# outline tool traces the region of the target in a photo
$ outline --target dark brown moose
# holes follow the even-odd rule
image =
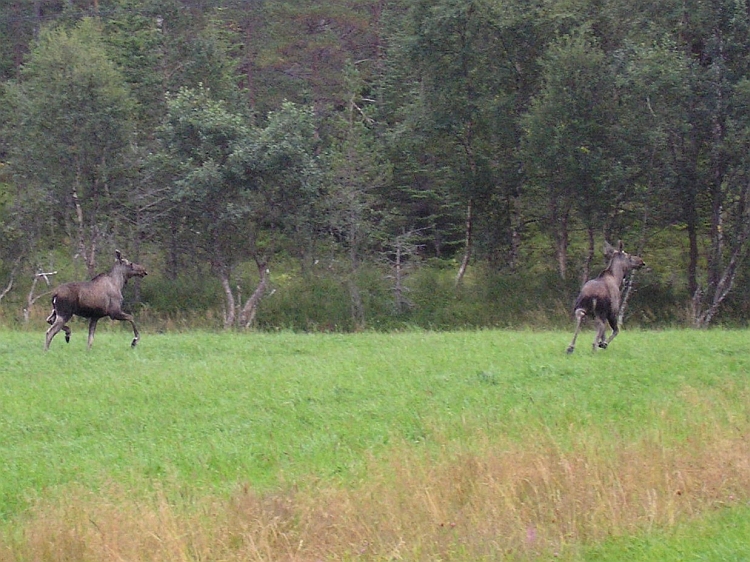
[[[66,342],[70,341],[71,329],[66,325],[74,314],[89,319],[88,348],[92,345],[97,323],[100,318],[107,316],[114,320],[127,321],[132,324],[134,335],[131,346],[135,347],[140,338],[133,316],[122,310],[123,297],[122,289],[130,278],[147,276],[147,271],[143,266],[129,261],[122,257],[121,253],[117,249],[115,263],[110,272],[99,274],[90,281],[65,283],[56,288],[52,297],[53,311],[46,320],[51,325],[46,333],[45,350],[49,349],[51,341],[58,332],[64,331]]]
[[[567,353],[572,353],[575,348],[575,343],[583,321],[587,314],[595,319],[597,330],[592,349],[596,351],[597,347],[605,349],[618,334],[618,316],[621,304],[621,285],[626,274],[633,269],[639,269],[645,265],[644,260],[640,257],[628,254],[623,250],[623,244],[620,240],[617,250],[608,243],[605,243],[605,256],[609,261],[607,268],[597,277],[586,282],[582,288],[574,306],[574,313],[576,320],[575,332],[571,343],[567,349]],[[612,332],[609,338],[605,339],[607,321],[612,328]]]

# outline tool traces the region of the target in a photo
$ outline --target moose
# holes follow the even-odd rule
[[[99,274],[90,281],[65,283],[56,288],[52,296],[53,312],[47,317],[47,323],[52,324],[46,333],[45,350],[49,349],[51,341],[58,332],[64,331],[66,343],[70,341],[71,329],[67,324],[74,314],[89,319],[88,348],[91,348],[98,320],[106,316],[114,320],[127,321],[132,324],[134,336],[130,347],[135,347],[140,338],[133,316],[122,310],[123,296],[121,291],[131,277],[146,277],[147,272],[144,266],[129,261],[122,257],[120,250],[115,250],[116,261],[110,272]]]
[[[597,332],[593,344],[593,352],[598,348],[606,349],[619,332],[618,323],[618,316],[621,304],[621,287],[623,279],[630,270],[643,268],[645,264],[644,260],[640,257],[628,254],[623,250],[623,244],[620,240],[616,249],[605,241],[605,258],[609,260],[608,267],[595,278],[587,281],[583,286],[574,304],[574,313],[576,320],[576,327],[572,341],[567,349],[568,355],[574,351],[576,339],[579,333],[583,321],[587,315],[594,316],[597,328]],[[608,339],[605,339],[607,321],[612,328],[612,332]]]

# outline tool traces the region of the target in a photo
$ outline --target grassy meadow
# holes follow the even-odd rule
[[[43,332],[0,330],[0,561],[221,560],[454,560],[741,560],[750,553],[750,390],[750,332],[741,330],[679,331],[623,331],[607,351],[591,352],[592,331],[583,332],[574,355],[564,354],[571,333],[556,331],[485,331],[330,334],[189,332],[156,334],[145,329],[138,347],[131,350],[129,331],[104,322],[91,351],[86,351],[86,324],[75,321],[70,345],[59,335],[48,353],[42,352]]]

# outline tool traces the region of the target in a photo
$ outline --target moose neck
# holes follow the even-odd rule
[[[622,282],[624,277],[630,269],[625,259],[619,256],[615,256],[611,261],[608,267],[608,269],[611,274],[616,280],[619,286]]]
[[[117,287],[121,290],[127,282],[128,278],[126,275],[126,268],[120,264],[116,264],[110,272],[109,276]]]

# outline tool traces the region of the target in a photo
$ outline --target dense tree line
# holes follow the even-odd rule
[[[354,325],[366,324],[360,271],[368,264],[382,263],[392,271],[398,309],[409,305],[401,278],[417,258],[452,259],[458,289],[474,263],[511,276],[552,269],[561,280],[577,282],[598,267],[600,242],[623,237],[631,250],[661,258],[661,282],[676,286],[696,326],[708,325],[745,274],[750,232],[748,192],[750,188],[750,4],[732,0],[643,2],[639,0],[294,0],[18,0],[0,5],[0,289],[51,267],[50,254],[61,249],[92,276],[117,245],[135,259],[148,254],[166,279],[215,277],[223,295],[225,326],[251,324],[279,256],[297,261],[301,275],[315,275],[322,255],[347,289]],[[245,296],[235,288],[255,279]]]

